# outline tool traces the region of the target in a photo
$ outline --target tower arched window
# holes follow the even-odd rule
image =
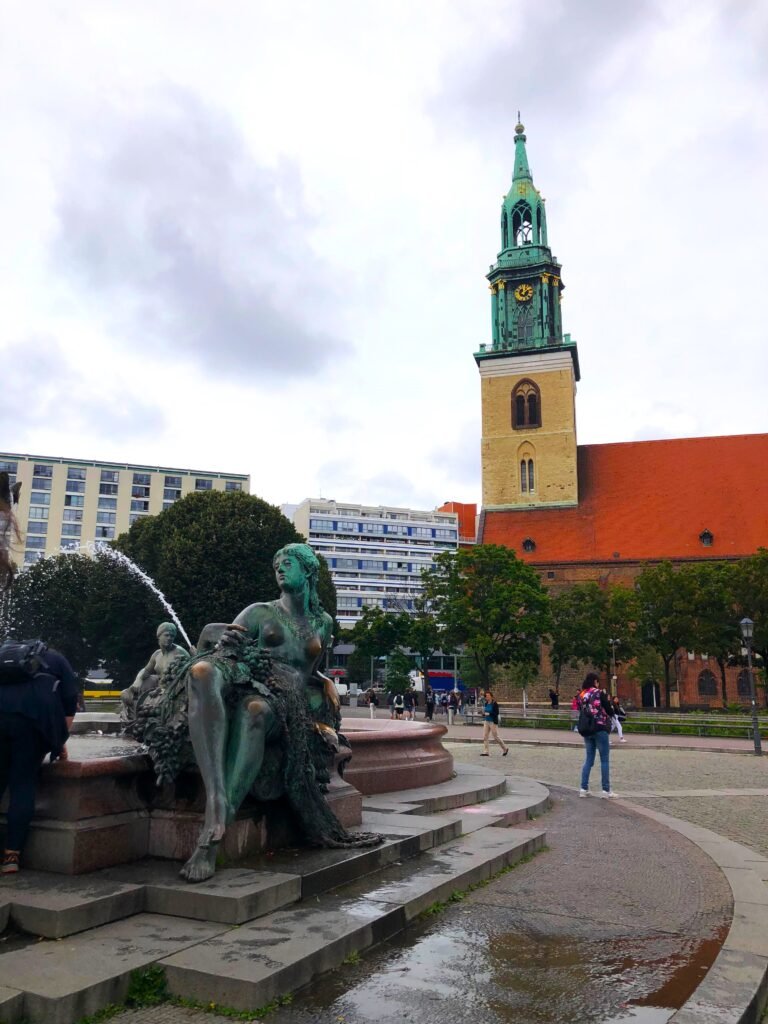
[[[506,211],[502,211],[501,225],[502,233],[502,245],[505,250],[509,245],[508,226],[508,220]]]
[[[533,493],[535,490],[535,486],[534,463],[533,459],[528,459],[527,462],[528,488],[529,493]]]
[[[528,489],[528,483],[527,460],[523,459],[520,463],[520,485],[522,493],[527,493]]]
[[[524,379],[517,384],[512,394],[512,426],[516,429],[541,427],[541,401],[539,388],[532,380]]]
[[[698,692],[700,696],[717,696],[718,691],[716,679],[712,671],[708,669],[704,669],[699,675],[698,680]]]
[[[541,207],[537,205],[536,214],[536,244],[543,244],[542,233],[542,214]]]
[[[531,245],[533,230],[531,211],[530,207],[524,202],[519,202],[514,208],[512,212],[512,229],[514,244],[516,246]]]

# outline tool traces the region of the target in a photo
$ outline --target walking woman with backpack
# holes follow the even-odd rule
[[[600,756],[602,798],[612,798],[617,795],[611,790],[609,766],[611,719],[614,713],[610,700],[604,692],[598,688],[599,676],[593,671],[586,675],[578,700],[579,708],[578,730],[584,740],[586,757],[582,768],[579,796],[584,798],[589,796],[589,777],[598,751]]]

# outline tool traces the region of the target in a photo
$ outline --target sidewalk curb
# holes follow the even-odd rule
[[[728,881],[733,897],[733,916],[728,934],[715,960],[705,977],[683,1006],[670,1019],[669,1024],[758,1024],[768,1002],[768,860],[746,846],[727,839],[707,829],[622,799],[619,805],[675,831],[700,848],[720,869]]]

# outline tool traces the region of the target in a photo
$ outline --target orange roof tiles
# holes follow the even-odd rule
[[[768,434],[759,434],[578,446],[579,506],[574,508],[486,511],[481,542],[513,547],[526,562],[543,563],[738,557],[752,554],[759,546],[768,546]],[[525,537],[535,540],[536,550],[526,555],[521,548]],[[698,535],[708,529],[713,535],[712,547],[703,546]]]

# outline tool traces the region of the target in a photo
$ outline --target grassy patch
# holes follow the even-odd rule
[[[177,997],[171,997],[170,1002],[181,1007],[200,1010],[236,1020],[247,1022],[261,1019],[283,1006],[289,1005],[292,1001],[292,995],[288,994],[277,998],[261,1007],[244,1011],[218,1004],[214,1002],[205,1002]]]
[[[342,961],[342,966],[354,965],[360,962],[361,957],[359,951],[353,951],[346,957]]]

